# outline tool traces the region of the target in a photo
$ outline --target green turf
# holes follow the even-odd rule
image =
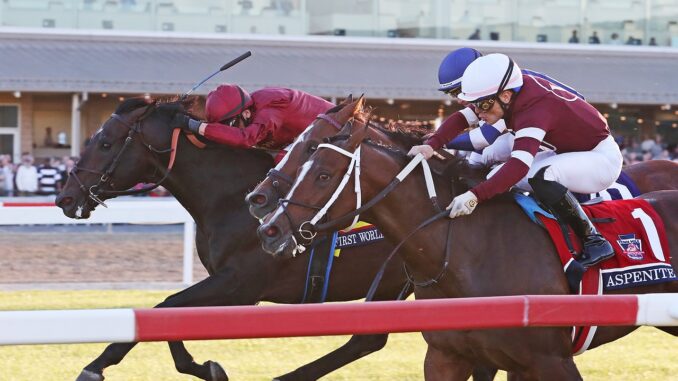
[[[219,362],[227,369],[231,380],[269,380],[322,355],[344,343],[347,336],[332,337],[188,342],[187,347],[199,362],[211,359]],[[635,333],[617,342],[578,356],[576,360],[585,380],[601,381],[606,380],[678,380],[678,349],[673,338],[655,329],[642,328]],[[47,380],[74,380],[82,368],[105,348],[105,344],[81,344],[77,345],[45,345],[0,347],[0,381]],[[145,307],[154,305],[170,293],[165,291],[51,291],[29,292],[0,292],[0,310],[33,309]],[[422,367],[425,345],[420,334],[392,334],[386,348],[338,371],[325,378],[330,380],[423,380]],[[142,343],[119,365],[106,370],[106,380],[191,380],[195,378],[180,375],[174,370],[166,343]],[[503,373],[497,380],[505,380]]]

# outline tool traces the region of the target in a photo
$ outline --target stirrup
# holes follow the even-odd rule
[[[610,258],[614,257],[614,250],[611,244],[606,240],[602,237],[599,237],[597,241],[592,245],[587,246],[586,244],[583,244],[582,255],[585,253],[587,248],[594,253],[592,255],[587,253],[587,256],[578,260],[580,264],[587,268],[598,264]]]

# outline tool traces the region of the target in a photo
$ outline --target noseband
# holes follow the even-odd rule
[[[272,178],[272,185],[275,190],[277,194],[279,199],[284,197],[280,189],[280,183],[281,181],[289,187],[293,186],[294,178],[282,172],[275,167],[269,170],[266,176]],[[325,114],[320,114],[316,116],[316,120],[323,120],[333,126],[338,130],[342,130],[342,125],[329,115]]]
[[[107,207],[107,205],[101,200],[100,196],[113,196],[132,195],[150,191],[158,187],[168,177],[174,163],[178,138],[180,132],[179,128],[174,129],[172,135],[172,142],[170,148],[159,150],[144,141],[142,132],[144,115],[140,117],[132,124],[124,120],[120,115],[113,113],[111,117],[122,124],[130,130],[122,146],[111,163],[102,171],[74,166],[68,175],[73,177],[78,184],[81,191],[89,198],[98,204]],[[137,134],[143,145],[155,156],[165,153],[171,152],[170,161],[163,177],[157,182],[139,189],[135,189],[120,191],[101,189],[109,183],[115,170],[118,166],[123,154],[130,145]],[[77,171],[87,172],[101,175],[98,182],[90,187],[85,186],[81,180],[77,175]]]

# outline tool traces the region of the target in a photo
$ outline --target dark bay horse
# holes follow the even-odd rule
[[[568,294],[568,286],[553,245],[545,231],[530,221],[508,194],[479,205],[472,215],[451,220],[447,219],[438,220],[415,234],[404,244],[400,253],[416,283],[415,294],[418,299],[533,294]],[[293,235],[313,230],[309,223],[337,190],[350,162],[360,156],[361,186],[365,203],[372,199],[390,183],[409,161],[403,152],[365,141],[366,129],[359,123],[346,125],[331,141],[329,145],[320,147],[303,166],[287,198],[258,230],[266,251],[286,256],[293,247]],[[582,380],[581,376],[572,358],[571,333],[570,328],[531,328],[527,329],[498,329],[471,331],[439,331],[422,333],[429,346],[424,366],[427,380],[467,380],[474,365],[492,366],[506,370],[522,380]],[[425,220],[439,212],[427,197],[421,170],[417,169],[382,199],[362,214],[362,219],[375,224],[391,242],[399,242]],[[644,195],[664,220],[670,251],[675,254],[678,249],[678,191],[660,191]],[[334,228],[332,221],[346,221],[341,217],[355,210],[354,180],[350,180],[329,208],[326,218],[331,221],[315,226],[321,230]],[[599,327],[590,349],[614,340],[633,331],[638,327]],[[678,292],[678,281],[620,291],[624,293]],[[443,179],[435,177],[440,205],[447,205],[455,195]],[[678,335],[678,327],[658,327],[673,335]],[[675,270],[678,260],[674,254],[672,264]]]
[[[200,260],[208,271],[209,277],[163,301],[158,307],[250,305],[263,301],[282,303],[300,303],[304,292],[307,261],[286,261],[274,258],[264,252],[256,235],[257,221],[250,216],[243,198],[266,174],[273,164],[271,156],[263,151],[236,149],[221,146],[198,149],[183,135],[179,135],[175,164],[163,184],[191,214],[197,225],[196,244]],[[153,183],[162,179],[170,159],[171,131],[168,125],[175,113],[187,111],[192,101],[158,104],[150,104],[140,99],[128,99],[119,106],[114,117],[106,121],[85,149],[76,169],[56,201],[67,217],[87,218],[98,204],[95,199],[105,200],[114,196],[105,191],[128,189],[140,182]],[[342,250],[341,255],[335,259],[327,296],[328,301],[354,300],[364,297],[372,279],[390,250],[390,244],[382,241],[371,245]],[[352,337],[348,343],[325,356],[276,379],[283,380],[314,380],[346,364],[382,348],[386,343],[387,335],[362,335]],[[170,342],[169,347],[178,371],[206,380],[228,380],[225,371],[214,361],[197,364],[181,342]],[[85,367],[78,380],[102,380],[104,368],[119,363],[136,343],[116,343],[108,346],[101,355]],[[406,283],[402,262],[398,260],[389,265],[384,286],[377,298],[383,300],[395,300]],[[106,182],[100,182],[102,174],[112,170]]]

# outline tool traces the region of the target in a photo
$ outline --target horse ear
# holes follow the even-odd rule
[[[338,105],[343,106],[345,106],[353,102],[353,98],[352,94],[349,94],[343,101],[338,104]]]

